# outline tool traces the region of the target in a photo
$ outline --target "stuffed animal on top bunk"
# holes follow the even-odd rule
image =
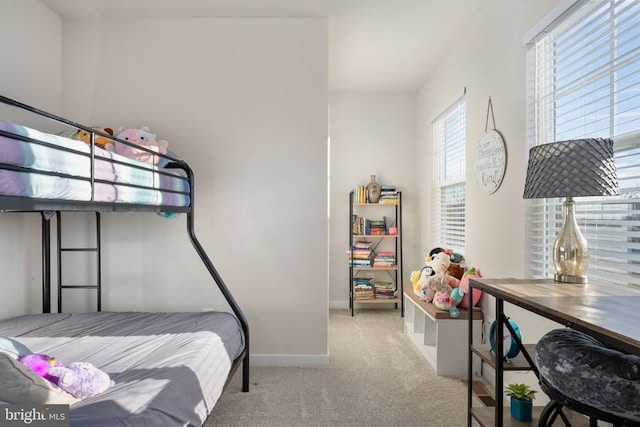
[[[90,144],[91,142],[91,132],[81,129],[73,129],[61,132],[57,135],[63,136],[63,137],[80,141]],[[109,145],[113,146],[113,141],[112,141],[106,137],[96,134],[94,144],[99,147],[110,151],[114,151],[109,149]],[[111,128],[95,127],[91,127],[92,130],[105,134],[113,136],[113,131]]]
[[[115,137],[130,143],[147,149],[154,153],[167,154],[168,150],[168,142],[165,140],[156,141],[156,134],[151,134],[149,128],[145,126],[139,129],[131,129],[119,128],[116,133]],[[106,149],[129,158],[152,164],[158,164],[162,158],[145,150],[139,149],[134,146],[130,146],[116,141],[115,145],[107,145]]]
[[[91,133],[87,131],[80,129],[74,134],[74,139],[90,144],[91,142]],[[96,134],[94,140],[94,144],[99,147],[105,149],[109,146],[113,146],[113,142],[105,137]],[[106,128],[94,127],[93,130],[96,131],[113,136],[114,132],[111,128]]]
[[[102,393],[115,384],[110,378],[108,374],[94,366],[93,364],[85,362],[74,362],[66,366],[59,362],[55,358],[45,354],[32,354],[21,355],[18,360],[24,365],[40,376],[48,380],[66,392],[79,399],[84,399]]]

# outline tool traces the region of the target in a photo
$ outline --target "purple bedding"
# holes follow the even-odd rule
[[[41,132],[24,126],[0,121],[0,152],[0,164],[20,167],[19,172],[0,167],[0,195],[8,196],[106,202],[137,203],[151,205],[186,206],[190,204],[188,181],[178,172],[174,170],[162,169],[150,164],[130,159],[96,147],[93,162],[90,156],[90,147],[85,143],[60,136]],[[92,196],[90,181],[92,168],[96,182]]]

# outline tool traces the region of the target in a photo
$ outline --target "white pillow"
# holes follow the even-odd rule
[[[8,403],[17,404],[68,404],[70,405],[80,400],[62,390],[49,381],[41,377],[18,361],[4,353],[0,353],[0,400]]]
[[[4,337],[0,336],[0,353],[4,353],[17,360],[20,356],[32,353],[25,345],[14,339],[8,337]]]

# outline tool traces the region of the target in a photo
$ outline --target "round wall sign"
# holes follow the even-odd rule
[[[475,175],[477,183],[482,190],[490,194],[496,191],[502,183],[506,167],[506,149],[504,141],[500,133],[495,130],[489,130],[483,136],[479,142],[476,153],[475,166]]]

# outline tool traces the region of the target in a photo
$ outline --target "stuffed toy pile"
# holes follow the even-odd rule
[[[18,359],[20,362],[40,376],[50,381],[61,389],[79,399],[84,399],[102,393],[115,384],[110,378],[108,374],[94,366],[93,364],[85,362],[74,362],[65,366],[53,357],[43,354],[31,354],[22,355]]]
[[[479,277],[479,272],[472,268],[465,271],[462,265],[464,258],[461,254],[435,247],[425,259],[425,265],[421,270],[412,272],[410,278],[414,293],[424,302],[432,303],[437,308],[444,311],[449,311],[451,318],[459,315],[458,305],[468,309],[468,301],[465,297],[468,291],[469,277]],[[473,298],[474,305],[478,302],[480,295],[474,289]],[[465,286],[460,286],[462,282]]]
[[[149,128],[145,126],[141,128],[119,128],[115,133],[111,128],[93,127],[94,131],[131,143],[133,146],[116,141],[96,133],[94,140],[95,145],[108,151],[117,153],[126,157],[147,163],[156,164],[162,163],[163,159],[154,153],[162,154],[163,155],[167,154],[177,158],[177,155],[168,150],[168,142],[165,140],[156,140],[157,135],[150,132]],[[81,129],[62,132],[59,135],[69,138],[81,141],[91,144],[91,133]]]

